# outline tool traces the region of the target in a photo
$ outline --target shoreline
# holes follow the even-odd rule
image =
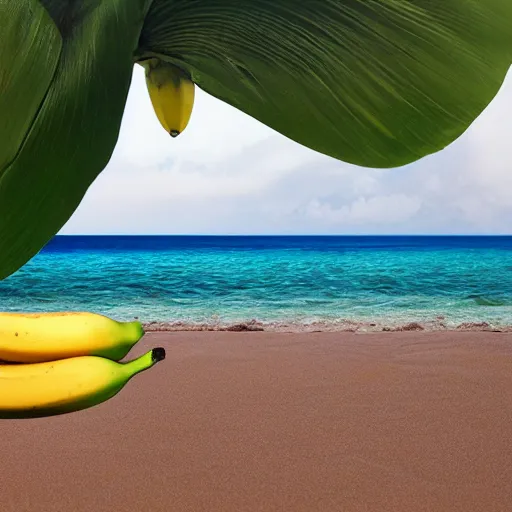
[[[448,322],[442,317],[432,321],[390,322],[379,321],[369,322],[340,319],[336,321],[288,322],[269,321],[265,322],[253,319],[248,321],[234,322],[216,322],[153,321],[147,322],[141,321],[145,332],[186,332],[195,331],[218,332],[266,332],[301,333],[324,332],[372,333],[385,332],[423,332],[502,332],[507,333],[512,331],[512,325],[492,324],[485,321],[463,322]]]

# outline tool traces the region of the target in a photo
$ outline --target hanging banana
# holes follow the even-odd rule
[[[194,102],[195,90],[195,85],[182,69],[155,58],[151,58],[140,63],[145,68],[146,82],[151,101],[158,119],[165,131],[173,137],[177,137],[187,126],[191,116]]]

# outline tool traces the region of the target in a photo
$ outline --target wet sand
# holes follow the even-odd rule
[[[89,410],[53,418],[18,421],[0,420],[0,483],[2,512],[127,512],[207,512],[388,512],[510,512],[512,504],[512,334],[484,332],[303,333],[168,332],[147,334],[130,355],[135,356],[157,345],[167,348],[167,359],[129,383],[121,393],[106,403]]]

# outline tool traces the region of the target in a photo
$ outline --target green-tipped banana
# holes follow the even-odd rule
[[[100,356],[114,360],[119,360],[125,357],[133,346],[140,340],[144,333],[141,323],[137,321],[129,322],[119,322],[102,315],[88,312],[58,312],[56,313],[0,313],[0,360],[21,363],[35,363],[88,355]]]
[[[186,127],[190,119],[194,103],[195,85],[182,69],[153,57],[140,63],[146,70],[146,82],[151,101],[158,119],[165,130],[173,137],[178,136]]]
[[[0,365],[0,419],[17,419],[43,417],[69,413],[92,407],[106,401],[118,393],[134,375],[148,369],[165,358],[165,349],[156,348],[137,359],[123,364],[99,357],[87,356],[60,360],[52,362],[31,364]]]

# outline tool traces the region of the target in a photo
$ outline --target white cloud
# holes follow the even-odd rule
[[[176,139],[172,139],[163,131],[154,114],[145,86],[142,69],[136,69],[118,145],[108,167],[90,188],[80,207],[61,232],[66,233],[426,233],[512,233],[512,72],[497,97],[464,136],[443,151],[403,168],[385,170],[360,168],[326,157],[289,140],[246,115],[198,90],[192,119],[186,131]]]
[[[360,197],[348,205],[337,208],[332,207],[329,203],[322,203],[317,199],[313,199],[308,205],[306,209],[306,214],[314,218],[324,220],[334,225],[350,225],[357,224],[361,225],[374,224],[380,224],[391,225],[402,222],[409,219],[419,211],[422,202],[416,197],[410,197],[400,194],[386,196],[376,196],[368,198]]]

